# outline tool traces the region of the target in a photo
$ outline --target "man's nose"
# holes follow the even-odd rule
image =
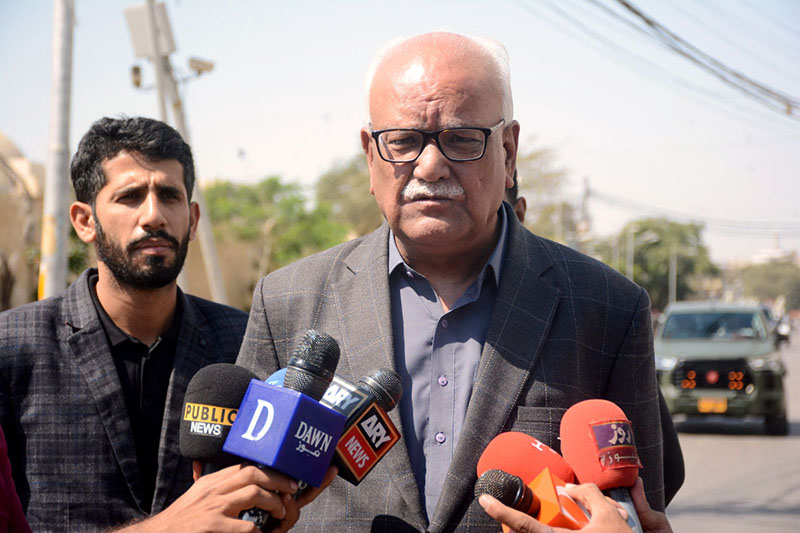
[[[157,194],[153,192],[147,195],[140,209],[140,226],[144,228],[160,228],[166,225],[166,219],[164,211],[164,207],[160,201]]]
[[[432,139],[424,145],[422,152],[415,163],[414,174],[415,178],[433,182],[450,176],[450,162],[441,151],[439,145]]]

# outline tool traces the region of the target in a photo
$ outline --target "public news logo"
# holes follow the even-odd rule
[[[357,480],[361,480],[371,468],[392,446],[399,438],[399,434],[383,412],[373,405],[362,414],[358,421],[349,428],[341,438],[337,447],[337,454],[350,468]]]
[[[212,436],[217,437],[221,436],[223,431],[223,426],[231,426],[236,418],[238,408],[230,408],[194,403],[187,403],[185,407],[184,420],[190,422],[190,426],[189,430],[191,434]]]

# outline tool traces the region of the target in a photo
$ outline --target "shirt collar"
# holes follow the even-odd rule
[[[96,289],[96,285],[99,278],[97,272],[89,276],[90,294],[95,308],[102,325],[108,336],[110,344],[113,347],[125,341],[141,343],[138,339],[129,335],[118,327],[108,315],[99,300]],[[178,294],[176,300],[176,307],[172,322],[167,331],[159,337],[159,341],[164,340],[177,341],[182,312],[182,291],[178,287]]]
[[[490,266],[498,288],[500,283],[501,270],[505,252],[508,230],[508,224],[505,211],[502,205],[498,211],[498,216],[501,226],[501,232],[497,242],[493,251],[478,277],[481,281],[483,279],[485,270]],[[388,273],[391,274],[398,266],[403,265],[408,269],[415,272],[413,268],[406,264],[397,248],[392,230],[390,228],[389,233],[389,242]]]

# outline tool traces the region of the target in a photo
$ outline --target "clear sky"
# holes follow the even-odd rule
[[[594,235],[610,234],[634,217],[665,215],[707,222],[705,237],[715,261],[748,260],[757,250],[774,246],[773,229],[780,229],[780,246],[793,251],[800,247],[800,113],[790,119],[753,102],[608,14],[603,6],[621,12],[615,0],[379,1],[257,1],[167,0],[167,8],[178,51],[171,56],[172,66],[186,74],[189,55],[214,61],[214,72],[183,85],[184,103],[199,175],[204,180],[221,178],[250,183],[273,173],[310,186],[321,173],[360,151],[358,131],[365,122],[362,79],[373,52],[389,38],[441,29],[492,37],[503,42],[510,53],[516,118],[521,124],[522,149],[534,143],[551,147],[571,174],[567,191],[576,203],[584,177],[597,195],[589,201]],[[800,99],[800,2],[795,0],[632,0],[643,11],[708,54],[766,85]],[[106,115],[159,115],[154,91],[137,91],[130,83],[129,67],[142,65],[145,85],[154,83],[150,63],[135,58],[122,10],[141,1],[76,0],[70,151],[93,121]],[[45,163],[49,130],[52,21],[52,2],[43,0],[0,0],[0,129],[32,160]]]

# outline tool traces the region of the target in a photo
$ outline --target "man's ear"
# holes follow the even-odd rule
[[[95,220],[93,215],[91,206],[85,203],[76,201],[70,205],[69,212],[70,221],[77,235],[83,242],[88,244],[94,242],[96,238]]]
[[[367,128],[362,128],[360,134],[362,149],[366,155],[368,170],[370,177],[370,186],[369,190],[372,195],[374,195],[374,190],[372,184],[372,173],[371,169],[375,155],[371,144],[372,138],[371,134]]]
[[[189,239],[194,240],[197,230],[199,220],[200,216],[200,210],[198,202],[190,202],[190,218]]]
[[[505,153],[505,158],[504,163],[506,174],[506,188],[513,187],[513,177],[516,166],[516,161],[520,127],[519,123],[514,119],[503,131],[503,146]]]

